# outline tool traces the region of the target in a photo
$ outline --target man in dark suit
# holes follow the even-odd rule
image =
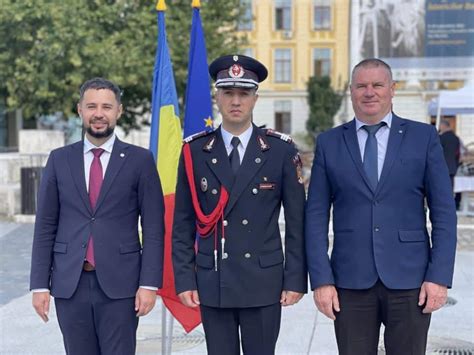
[[[216,101],[222,116],[222,124],[216,131],[197,134],[185,140],[179,168],[173,231],[173,262],[177,292],[183,304],[192,307],[200,306],[208,353],[212,355],[240,354],[240,335],[244,353],[251,355],[268,355],[274,353],[280,326],[281,308],[298,302],[308,287],[304,253],[303,224],[305,194],[301,174],[301,162],[297,151],[288,136],[269,130],[260,129],[252,123],[252,112],[257,99],[257,86],[267,75],[267,70],[261,63],[252,58],[240,55],[217,58],[209,67],[210,74],[216,82]],[[285,247],[283,247],[278,224],[280,209],[283,203],[285,214]],[[200,234],[195,255],[196,230]]]
[[[460,162],[460,149],[461,147],[460,140],[453,131],[448,120],[442,120],[439,127],[440,133],[440,140],[443,150],[445,159],[448,167],[449,175],[451,179],[451,183],[454,190],[454,178],[457,172]],[[459,208],[460,200],[460,193],[458,198],[457,193],[456,195],[455,202],[457,210]]]
[[[456,216],[451,191],[448,172],[437,132],[433,126],[401,118],[391,112],[395,86],[389,65],[378,59],[367,59],[354,66],[350,88],[355,116],[354,120],[319,135],[313,165],[306,212],[306,249],[311,286],[317,308],[328,317],[335,320],[335,331],[340,354],[377,354],[380,325],[385,324],[384,340],[387,354],[424,354],[431,313],[443,306],[447,298],[447,289],[452,283],[456,242]],[[328,256],[328,225],[332,208],[334,238],[331,256]],[[432,229],[430,237],[426,227],[425,198],[428,205]]]
[[[163,218],[163,199],[161,186],[152,154],[148,150],[119,141],[113,132],[122,111],[119,88],[113,82],[100,78],[94,78],[84,83],[80,91],[80,100],[77,107],[86,132],[83,141],[52,151],[42,177],[34,235],[30,287],[33,292],[33,306],[45,323],[48,319],[50,294],[54,297],[59,324],[62,332],[67,354],[87,355],[102,354],[135,354],[138,317],[147,314],[155,305],[156,291],[162,285],[164,223]],[[138,219],[141,218],[142,238],[141,244],[138,229]]]

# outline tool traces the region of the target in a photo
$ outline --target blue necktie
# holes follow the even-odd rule
[[[368,132],[368,136],[366,142],[364,151],[363,166],[366,174],[371,184],[373,189],[375,189],[378,183],[378,158],[376,133],[386,122],[380,122],[379,124],[373,125],[365,125],[361,127]]]
[[[238,137],[233,137],[231,141],[231,145],[233,146],[233,149],[230,154],[229,159],[230,157],[230,162],[233,173],[236,174],[240,166],[240,156],[237,148],[240,143],[240,141]]]

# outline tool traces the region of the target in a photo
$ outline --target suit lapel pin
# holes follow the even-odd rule
[[[268,178],[267,177],[263,177],[263,181],[266,181],[264,182],[268,181]]]
[[[120,153],[120,157],[122,158],[126,156],[125,155],[124,153]]]
[[[260,162],[261,164],[261,158],[257,157],[255,160],[255,163],[259,164]]]
[[[210,161],[214,164],[218,163],[217,162],[217,159],[215,158],[214,158]]]
[[[208,185],[207,180],[204,176],[201,180],[201,190],[202,192],[206,192],[208,188]]]
[[[403,132],[403,130],[399,130],[398,133],[402,134]]]

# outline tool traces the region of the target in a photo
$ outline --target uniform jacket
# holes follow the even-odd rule
[[[214,246],[214,235],[199,239],[195,255],[196,219],[182,157],[179,164],[173,232],[173,262],[177,294],[189,290],[198,290],[201,304],[214,307],[254,307],[278,303],[283,289],[306,293],[307,283],[303,237],[305,192],[297,170],[301,168],[299,157],[294,145],[282,139],[268,134],[254,125],[253,132],[235,180],[232,172],[220,129],[189,142],[191,148],[196,188],[200,205],[205,214],[209,214],[215,207],[220,196],[220,185],[226,186],[230,196],[224,214],[225,251],[228,257],[222,261],[220,238],[222,225],[218,223],[218,263],[216,272],[213,254]],[[285,249],[282,244],[278,220],[282,202],[284,207],[286,224],[285,231]]]
[[[162,282],[164,225],[163,220],[163,197],[160,182],[152,155],[149,151],[120,141],[116,139],[106,171],[95,211],[91,210],[84,173],[83,141],[52,151],[44,171],[39,192],[38,212],[36,218],[33,246],[30,289],[50,288],[53,296],[61,298],[70,298],[76,289],[83,265],[89,236],[93,234],[97,278],[103,291],[112,299],[134,297],[139,285],[161,287]],[[141,220],[143,245],[140,244],[138,229],[139,216]]]
[[[306,215],[306,246],[311,285],[313,289],[323,285],[332,284],[342,288],[355,289],[366,289],[374,285],[378,278],[390,289],[411,289],[420,287],[424,280],[448,286],[452,283],[456,242],[456,217],[449,176],[438,135],[433,126],[404,119],[393,115],[383,169],[376,189],[372,191],[369,181],[364,172],[357,139],[355,120],[321,134],[318,138],[309,191]],[[331,257],[328,256],[328,224],[331,205],[332,206],[334,239]],[[430,236],[426,227],[425,198],[433,228]]]

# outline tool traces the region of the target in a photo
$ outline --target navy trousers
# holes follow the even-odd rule
[[[377,355],[381,323],[385,325],[384,338],[385,350],[387,355],[398,355],[402,354],[413,355],[424,355],[426,351],[427,337],[431,315],[422,313],[423,306],[418,306],[418,298],[420,289],[400,290],[387,289],[380,280],[372,287],[365,290],[337,289],[340,305],[340,312],[336,314],[335,327],[336,338],[340,355]]]
[[[76,291],[70,299],[55,298],[57,316],[64,341],[67,355],[135,355],[136,343],[136,331],[138,324],[138,318],[134,309],[135,298],[115,299],[108,298],[101,289],[94,271],[89,272],[83,271]]]
[[[241,308],[219,308],[209,307],[200,305],[202,321],[205,333],[208,355],[240,355],[240,337],[242,342],[242,347],[244,355],[274,355],[275,349],[280,327],[281,315],[281,306],[278,302],[277,304],[261,307]]]

